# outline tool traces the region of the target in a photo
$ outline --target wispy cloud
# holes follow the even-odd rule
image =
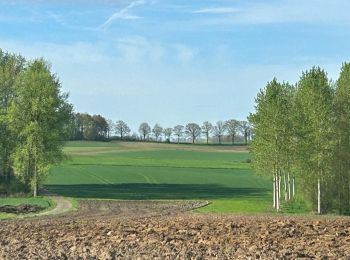
[[[206,8],[200,9],[193,11],[193,13],[197,13],[216,14],[230,14],[239,12],[239,9],[230,7],[216,7],[214,8]]]
[[[130,10],[138,6],[143,5],[147,2],[144,0],[138,0],[132,2],[124,8],[112,14],[99,28],[102,29],[107,29],[113,22],[114,21],[120,19],[126,20],[130,20],[141,19],[142,17],[130,13]]]
[[[225,7],[204,8],[193,11],[193,13],[204,14],[222,14],[222,17],[215,16],[213,17],[206,17],[204,21],[204,26],[211,25],[254,24],[268,24],[289,23],[340,24],[349,23],[350,19],[348,13],[350,6],[350,2],[347,0],[334,0],[330,5],[329,1],[323,0],[311,0],[307,1],[301,0],[284,0],[276,2],[267,1],[255,2],[247,2],[239,6],[239,8]],[[236,14],[233,16],[225,16],[225,14]]]

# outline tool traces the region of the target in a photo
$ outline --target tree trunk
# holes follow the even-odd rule
[[[318,204],[318,214],[321,214],[321,189],[320,178],[318,178],[318,182],[317,185],[318,189],[318,193],[317,197],[319,198],[317,198]]]
[[[278,193],[279,197],[278,198],[280,203],[281,195],[281,177],[279,173],[278,174]]]
[[[232,135],[232,144],[234,144],[235,135]]]
[[[37,197],[37,184],[35,183],[33,192],[33,196],[36,197]]]
[[[292,196],[294,199],[295,195],[295,178],[293,175],[292,184]]]
[[[276,210],[279,211],[280,207],[280,180],[279,175],[277,172],[276,179]]]
[[[288,197],[287,186],[287,180],[285,172],[283,175],[284,187],[284,196],[285,194],[284,198],[285,196],[285,201],[288,201]]]
[[[208,145],[209,136],[207,132],[206,138],[207,136],[206,140],[207,138],[207,143]]]
[[[179,141],[180,137],[178,136],[177,142],[179,145]]]
[[[287,176],[288,190],[288,200],[292,199],[291,198],[291,184],[290,179],[290,175],[288,172]]]
[[[34,166],[34,181],[33,196],[36,197],[37,197],[38,179],[37,181],[37,169],[36,160],[34,160],[35,165]]]
[[[273,178],[273,208],[276,208],[276,177],[274,173]]]

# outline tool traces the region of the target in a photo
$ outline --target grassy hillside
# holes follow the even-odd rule
[[[188,199],[196,199],[209,200],[213,203],[200,211],[214,212],[261,212],[267,210],[270,203],[270,182],[264,178],[254,175],[247,160],[250,156],[243,147],[225,146],[182,145],[166,144],[113,142],[109,143],[89,142],[70,142],[66,148],[66,152],[70,155],[70,159],[60,166],[53,168],[46,184],[50,190],[69,197],[84,198],[119,199],[163,199],[167,200]]]

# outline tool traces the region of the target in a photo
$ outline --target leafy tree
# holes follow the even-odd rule
[[[295,101],[295,121],[297,132],[297,140],[298,164],[302,172],[301,177],[304,185],[304,189],[314,205],[317,204],[317,212],[320,214],[329,207],[329,186],[328,188],[331,160],[332,141],[333,95],[333,91],[330,85],[325,71],[317,67],[313,67],[312,69],[303,73],[298,83]]]
[[[234,144],[235,138],[236,135],[238,131],[240,126],[240,122],[234,119],[232,119],[225,122],[225,128],[226,128],[229,135],[231,136],[232,144]]]
[[[350,63],[344,63],[341,70],[340,76],[336,83],[335,100],[335,112],[334,133],[335,140],[334,153],[334,178],[332,179],[333,191],[332,193],[336,195],[335,207],[339,213],[349,215],[350,213],[350,130],[349,132],[350,126]]]
[[[292,139],[288,129],[291,129],[291,110],[293,98],[293,87],[286,83],[281,84],[274,78],[265,88],[258,93],[255,102],[255,113],[249,116],[249,122],[253,125],[255,132],[255,137],[252,142],[251,149],[253,156],[253,166],[257,172],[271,177],[273,184],[273,206],[278,210],[280,209],[281,187],[281,178],[288,170],[286,160],[287,149]]]
[[[244,136],[245,143],[247,146],[251,133],[251,128],[249,124],[249,122],[245,121],[240,121],[239,124],[239,129],[243,136]]]
[[[120,120],[116,122],[115,127],[115,131],[118,136],[119,134],[121,141],[123,138],[123,137],[127,136],[131,131],[129,127],[124,121]]]
[[[157,142],[158,140],[158,138],[162,135],[163,131],[163,129],[159,124],[155,124],[152,130],[153,133],[156,139]]]
[[[193,145],[195,141],[201,134],[201,129],[199,125],[195,123],[190,123],[186,125],[185,133],[189,136],[191,137],[192,141]]]
[[[69,134],[66,127],[69,123],[71,116],[72,107],[67,101],[68,94],[61,93],[61,86],[59,81],[54,74],[51,73],[49,65],[42,59],[31,61],[27,68],[21,73],[16,81],[15,88],[16,94],[11,102],[8,115],[11,130],[16,132],[17,136],[17,144],[13,156],[13,164],[15,172],[25,184],[30,185],[33,195],[36,196],[38,187],[47,176],[50,165],[60,162],[64,157],[62,150],[63,145]]]
[[[116,126],[115,125],[113,121],[114,120],[108,119],[107,122],[107,139],[108,139],[110,138],[112,133]]]
[[[94,132],[96,132],[96,134],[93,138],[93,140],[104,140],[107,138],[108,126],[107,120],[102,116],[100,115],[93,115],[92,118],[92,122],[91,127],[94,128]]]
[[[149,125],[147,124],[149,123],[144,122],[140,124],[139,128],[139,132],[141,136],[144,139],[142,140],[146,140],[146,137],[148,137],[151,131],[151,129]]]
[[[9,129],[8,124],[8,109],[10,104],[12,100],[15,95],[15,89],[14,85],[18,76],[25,66],[25,59],[20,56],[14,55],[4,52],[0,48],[0,134],[0,178],[3,174],[8,181],[12,172],[11,161],[11,155],[15,146],[15,140],[14,133]]]
[[[218,121],[215,126],[214,126],[212,131],[213,131],[214,136],[218,137],[219,143],[220,145],[221,143],[221,139],[225,132],[226,131],[226,127],[223,121]]]
[[[165,137],[167,138],[168,142],[170,142],[170,139],[173,132],[173,129],[171,128],[165,128],[163,132],[164,132]]]
[[[203,122],[203,124],[201,128],[202,128],[202,133],[205,134],[206,138],[206,140],[207,144],[208,144],[211,131],[212,131],[213,127],[211,123],[207,121]]]
[[[179,143],[180,139],[180,138],[184,133],[184,126],[180,125],[176,125],[173,130],[175,135],[177,136],[177,143]]]

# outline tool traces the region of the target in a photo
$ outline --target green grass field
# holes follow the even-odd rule
[[[251,157],[242,147],[226,146],[181,145],[167,144],[142,143],[112,142],[108,143],[92,142],[70,142],[65,149],[70,158],[63,164],[53,168],[46,182],[46,187],[52,191],[65,196],[77,198],[119,199],[128,200],[177,200],[181,199],[192,200],[209,200],[212,204],[199,210],[203,212],[265,212],[269,210],[271,193],[270,182],[262,177],[254,175],[251,169],[251,165],[246,161]]]

